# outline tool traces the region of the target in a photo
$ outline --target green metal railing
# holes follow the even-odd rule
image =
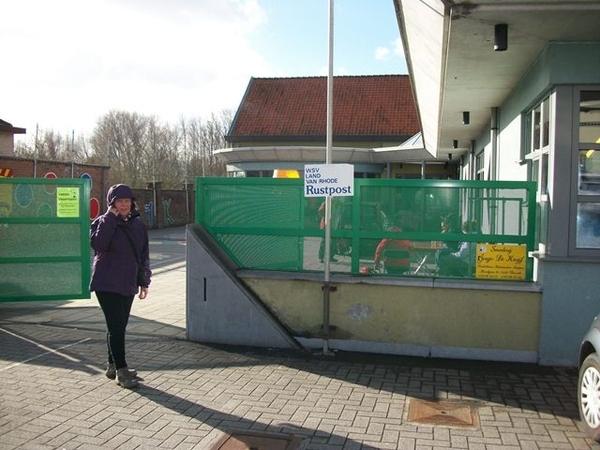
[[[89,298],[90,260],[89,230],[90,222],[90,186],[88,180],[63,178],[55,179],[23,178],[0,178],[0,302],[13,301],[59,300]]]
[[[331,263],[331,271],[355,274],[377,274],[386,272],[385,267],[374,268],[374,255],[377,246],[383,238],[409,240],[413,248],[410,269],[400,276],[418,276],[532,280],[533,263],[529,255],[535,244],[535,182],[513,182],[365,179],[355,179],[354,197],[333,197],[331,224],[331,248],[336,260]],[[303,197],[303,179],[231,178],[196,178],[196,222],[205,227],[240,268],[283,271],[323,271],[319,251],[325,233],[320,227],[319,207],[325,198]],[[440,273],[438,263],[441,248],[460,242],[470,243],[471,253],[467,269],[460,273]],[[455,222],[455,229],[447,234],[441,231],[442,218]],[[470,234],[461,233],[461,225],[467,222],[476,229]]]

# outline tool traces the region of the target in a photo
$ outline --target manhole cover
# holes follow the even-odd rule
[[[211,450],[296,450],[300,448],[301,441],[299,437],[295,436],[265,433],[241,432],[234,432],[226,436],[218,442],[215,446],[211,447]]]
[[[409,404],[408,421],[422,424],[452,426],[457,427],[479,427],[479,419],[477,411],[474,406],[470,405],[465,402],[455,401],[428,401],[416,399],[412,399]]]

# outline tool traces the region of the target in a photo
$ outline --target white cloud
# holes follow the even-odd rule
[[[378,60],[384,60],[388,58],[391,52],[389,48],[385,47],[377,47],[375,51],[375,59]]]
[[[113,108],[155,116],[167,122],[175,122],[182,116],[193,117],[204,116],[225,108],[236,109],[250,78],[257,73],[270,71],[266,61],[247,44],[247,37],[265,22],[265,14],[255,0],[126,0],[55,0],[21,0],[3,5],[3,17],[11,17],[0,30],[4,60],[9,61],[10,70],[2,69],[3,95],[0,117],[19,127],[27,127],[30,135],[35,132],[35,124],[63,133],[72,129],[78,134],[90,134],[98,119]]]
[[[399,57],[404,58],[405,56],[404,50],[401,38],[399,37],[391,43],[391,48],[384,46],[377,47],[375,51],[375,60],[388,60],[392,54],[393,55]]]
[[[0,118],[28,130],[28,138],[34,135],[36,126],[66,134],[90,134],[100,117],[115,109],[155,116],[166,123],[176,123],[182,117],[203,117],[226,108],[236,110],[251,77],[296,76],[300,73],[314,74],[315,61],[325,57],[326,9],[320,0],[291,5],[277,0],[20,0],[3,4],[3,25],[0,29],[4,64],[0,77],[3,87]],[[377,65],[369,66],[373,59],[367,54],[358,63],[355,48],[348,52],[343,46],[337,51],[334,69],[336,76],[351,73],[375,73],[383,67],[392,67],[401,46],[400,39],[376,50]],[[340,46],[353,40],[355,27],[348,27],[337,36]],[[327,75],[327,66],[316,69],[319,75]],[[272,35],[278,45],[270,45],[268,37]],[[365,49],[374,48],[366,43]]]

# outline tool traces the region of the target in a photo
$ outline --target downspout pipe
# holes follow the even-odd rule
[[[475,181],[476,177],[476,168],[475,145],[476,141],[475,140],[471,140],[470,145],[470,179]]]
[[[499,116],[500,112],[498,107],[492,107],[491,110],[491,120],[490,139],[492,147],[491,163],[490,172],[490,176],[491,180],[498,180],[498,130]]]

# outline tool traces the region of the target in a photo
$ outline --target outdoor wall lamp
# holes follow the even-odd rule
[[[496,24],[494,31],[495,31],[494,36],[494,51],[507,51],[508,25],[506,24]]]
[[[470,112],[468,111],[463,111],[462,116],[463,117],[462,122],[464,125],[468,125],[470,122]]]
[[[458,148],[458,140],[454,139],[456,140],[453,140],[453,148],[456,149]]]
[[[452,159],[452,153],[448,153],[448,160],[451,161]]]

